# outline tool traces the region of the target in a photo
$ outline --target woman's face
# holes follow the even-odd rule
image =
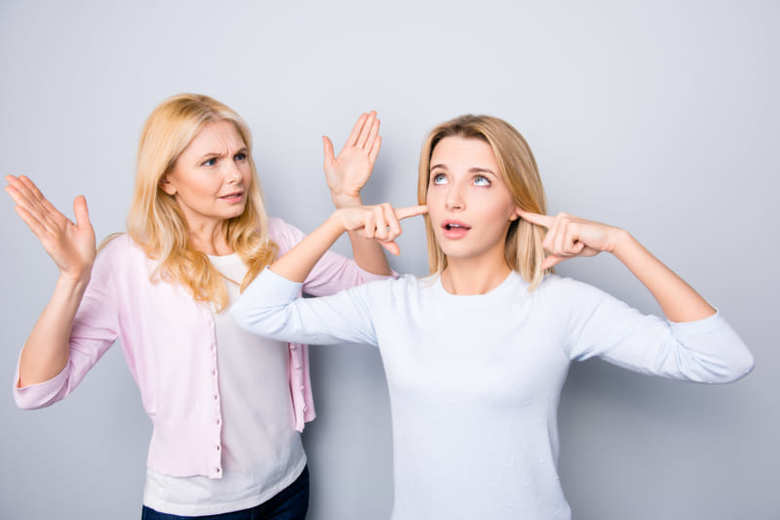
[[[479,139],[452,136],[442,139],[435,147],[431,157],[427,201],[428,211],[437,241],[450,262],[456,259],[471,259],[497,257],[503,259],[505,237],[510,223],[517,218],[516,208],[509,191],[499,174],[498,166],[490,145]]]
[[[245,209],[251,178],[251,170],[246,146],[232,121],[219,121],[205,125],[178,158],[171,172],[161,182],[162,190],[175,197],[191,228],[211,222],[224,220],[240,216]]]

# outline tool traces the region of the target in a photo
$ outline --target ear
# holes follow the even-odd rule
[[[167,177],[168,176],[164,176],[159,182],[159,187],[166,193],[171,196],[174,196],[176,193],[176,189]]]
[[[509,219],[510,221],[514,221],[520,218],[520,208],[517,206],[515,206],[513,211]]]

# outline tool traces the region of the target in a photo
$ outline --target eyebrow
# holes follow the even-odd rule
[[[209,157],[222,157],[226,154],[215,152],[210,152],[201,156],[197,161],[201,161]],[[235,152],[236,154],[241,153],[247,153],[248,155],[248,151],[246,146],[245,146]]]
[[[492,170],[484,168],[477,167],[473,167],[468,170],[469,173],[488,173],[492,175],[498,177]],[[437,164],[430,167],[430,172],[437,168],[442,168],[446,170],[447,169],[446,165],[442,164]]]

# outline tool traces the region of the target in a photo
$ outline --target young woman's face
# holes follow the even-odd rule
[[[490,145],[479,139],[451,136],[443,139],[435,146],[431,158],[427,201],[428,211],[437,241],[450,262],[454,259],[473,259],[485,256],[503,257],[505,236],[511,222],[517,218],[515,205],[508,189],[499,175],[498,166]]]
[[[225,220],[241,215],[245,209],[251,178],[251,170],[246,146],[232,121],[218,121],[205,125],[178,158],[171,173],[162,180],[161,187],[167,193],[175,197],[190,226],[194,227],[204,222]]]

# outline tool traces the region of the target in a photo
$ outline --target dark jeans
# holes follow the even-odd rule
[[[308,467],[305,467],[302,473],[292,484],[264,503],[248,509],[221,514],[193,517],[172,515],[158,512],[143,505],[142,514],[142,520],[180,520],[196,518],[202,520],[304,520],[308,509],[309,493],[309,476]]]

